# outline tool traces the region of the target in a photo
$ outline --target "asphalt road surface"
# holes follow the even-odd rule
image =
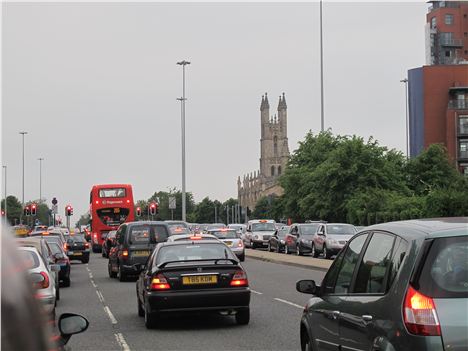
[[[324,271],[295,267],[247,258],[244,264],[252,291],[250,308],[251,316],[249,325],[238,327],[233,316],[207,315],[183,316],[171,316],[164,318],[161,326],[153,330],[146,330],[143,318],[137,315],[135,280],[124,282],[109,278],[107,272],[107,260],[99,254],[92,254],[89,264],[72,263],[71,288],[61,288],[61,298],[57,306],[57,315],[66,312],[72,312],[84,315],[91,322],[87,332],[73,336],[69,343],[73,351],[82,350],[279,350],[300,350],[299,331],[299,323],[303,308],[309,296],[296,292],[295,287],[296,281],[302,279],[314,279],[320,283],[324,275]]]

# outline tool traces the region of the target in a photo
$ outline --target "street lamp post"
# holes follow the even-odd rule
[[[42,161],[45,159],[43,158],[38,158],[40,167],[39,178],[39,189],[40,193],[39,200],[41,203],[42,199]]]
[[[181,123],[182,145],[182,220],[186,222],[186,184],[185,161],[185,100],[186,102],[185,93],[185,66],[191,63],[184,60],[176,63],[182,66],[183,70],[183,93],[182,98],[178,98],[177,100],[181,101]]]
[[[322,15],[322,0],[320,0],[320,65],[321,87],[321,132],[323,132],[325,128],[324,123],[324,93],[323,72],[323,36]]]
[[[24,152],[24,136],[29,133],[25,131],[21,131],[18,133],[22,135],[22,205],[24,206],[24,166],[24,159],[25,161]],[[20,220],[20,224],[22,224],[22,213],[21,211]]]
[[[4,206],[5,220],[5,224],[9,223],[8,222],[7,217],[7,180],[7,166],[5,165],[1,167],[4,169],[4,191],[5,201]]]
[[[399,81],[405,84],[405,101],[406,119],[406,156],[408,160],[409,158],[409,131],[408,104],[408,79],[406,78],[403,79]]]

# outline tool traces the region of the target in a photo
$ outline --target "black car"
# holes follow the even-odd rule
[[[306,253],[312,253],[312,248],[313,238],[315,234],[320,226],[322,222],[311,222],[307,223],[296,223],[291,225],[289,233],[285,236],[285,253],[287,254],[294,253],[300,256]]]
[[[121,281],[125,281],[128,275],[138,275],[140,271],[135,264],[144,264],[157,244],[166,241],[170,233],[169,225],[165,222],[159,221],[140,221],[136,222],[124,223],[117,229],[115,245],[109,253],[108,269],[109,277],[113,278],[116,277]]]
[[[268,250],[269,252],[273,251],[279,253],[284,251],[285,247],[286,234],[290,231],[290,226],[283,226],[276,230],[276,231],[274,235],[270,237],[268,245]]]
[[[137,284],[137,298],[138,314],[145,317],[145,324],[148,329],[157,326],[162,314],[174,312],[221,312],[225,314],[234,314],[238,324],[248,324],[250,319],[250,292],[246,273],[237,258],[223,243],[212,240],[196,240],[169,242],[158,245],[140,274]]]
[[[110,231],[106,236],[104,242],[103,240],[102,253],[102,257],[109,257],[109,253],[111,248],[114,246],[115,242],[116,232],[118,231]]]
[[[63,248],[58,242],[51,240],[46,239],[51,250],[56,264],[60,265],[59,279],[65,287],[69,287],[71,282],[70,276],[71,270],[71,266],[70,261]]]
[[[79,260],[83,263],[88,263],[90,255],[90,244],[86,240],[84,236],[79,234],[74,235],[70,235],[67,241],[67,254],[70,260]]]

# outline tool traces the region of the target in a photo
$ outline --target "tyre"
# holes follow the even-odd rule
[[[284,249],[284,253],[288,255],[289,254],[290,254],[289,248],[287,244],[286,244]]]
[[[244,253],[238,257],[241,262],[244,262],[245,260],[245,253]]]
[[[268,252],[272,252],[271,245],[269,241],[268,246],[267,248]]]
[[[278,243],[275,250],[276,253],[280,253],[280,246]]]
[[[156,327],[157,325],[157,314],[153,312],[149,312],[148,310],[149,309],[145,307],[144,310],[144,315],[145,325],[147,329],[152,329]]]
[[[307,332],[305,332],[302,334],[301,341],[301,351],[315,351],[314,347],[313,346],[312,340],[310,340],[310,338]]]
[[[301,250],[300,245],[297,245],[296,248],[296,255],[298,256],[302,256],[303,254],[303,252]]]
[[[106,256],[104,248],[102,251],[102,257],[104,257],[105,259]]]
[[[115,272],[113,272],[111,267],[111,263],[109,261],[108,266],[108,273],[110,278],[116,278],[116,276],[117,276]]]
[[[59,301],[60,299],[60,289],[59,285],[56,289],[56,301]]]
[[[65,277],[63,281],[63,286],[66,287],[70,287],[71,281],[69,276],[67,277]]]
[[[126,277],[127,278],[125,273],[123,272],[122,271],[122,266],[119,264],[118,268],[117,277],[118,278],[120,282],[122,282],[126,281]]]
[[[249,323],[250,319],[250,312],[249,308],[244,308],[246,309],[241,309],[237,311],[236,316],[235,314],[236,323],[240,325],[246,325]]]
[[[325,259],[329,259],[331,258],[331,254],[327,248],[326,245],[324,245],[323,250],[323,256]]]
[[[85,258],[80,261],[84,264],[89,263],[89,257],[87,258]]]
[[[145,313],[145,310],[144,310],[142,305],[137,295],[137,302],[138,316],[143,317],[144,317]]]
[[[315,248],[315,246],[316,245],[312,244],[311,253],[312,257],[316,258],[318,257],[318,253]]]

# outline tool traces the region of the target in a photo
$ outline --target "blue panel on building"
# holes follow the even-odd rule
[[[423,67],[408,70],[408,89],[409,111],[409,119],[410,157],[415,157],[423,151],[424,147],[424,88]]]

